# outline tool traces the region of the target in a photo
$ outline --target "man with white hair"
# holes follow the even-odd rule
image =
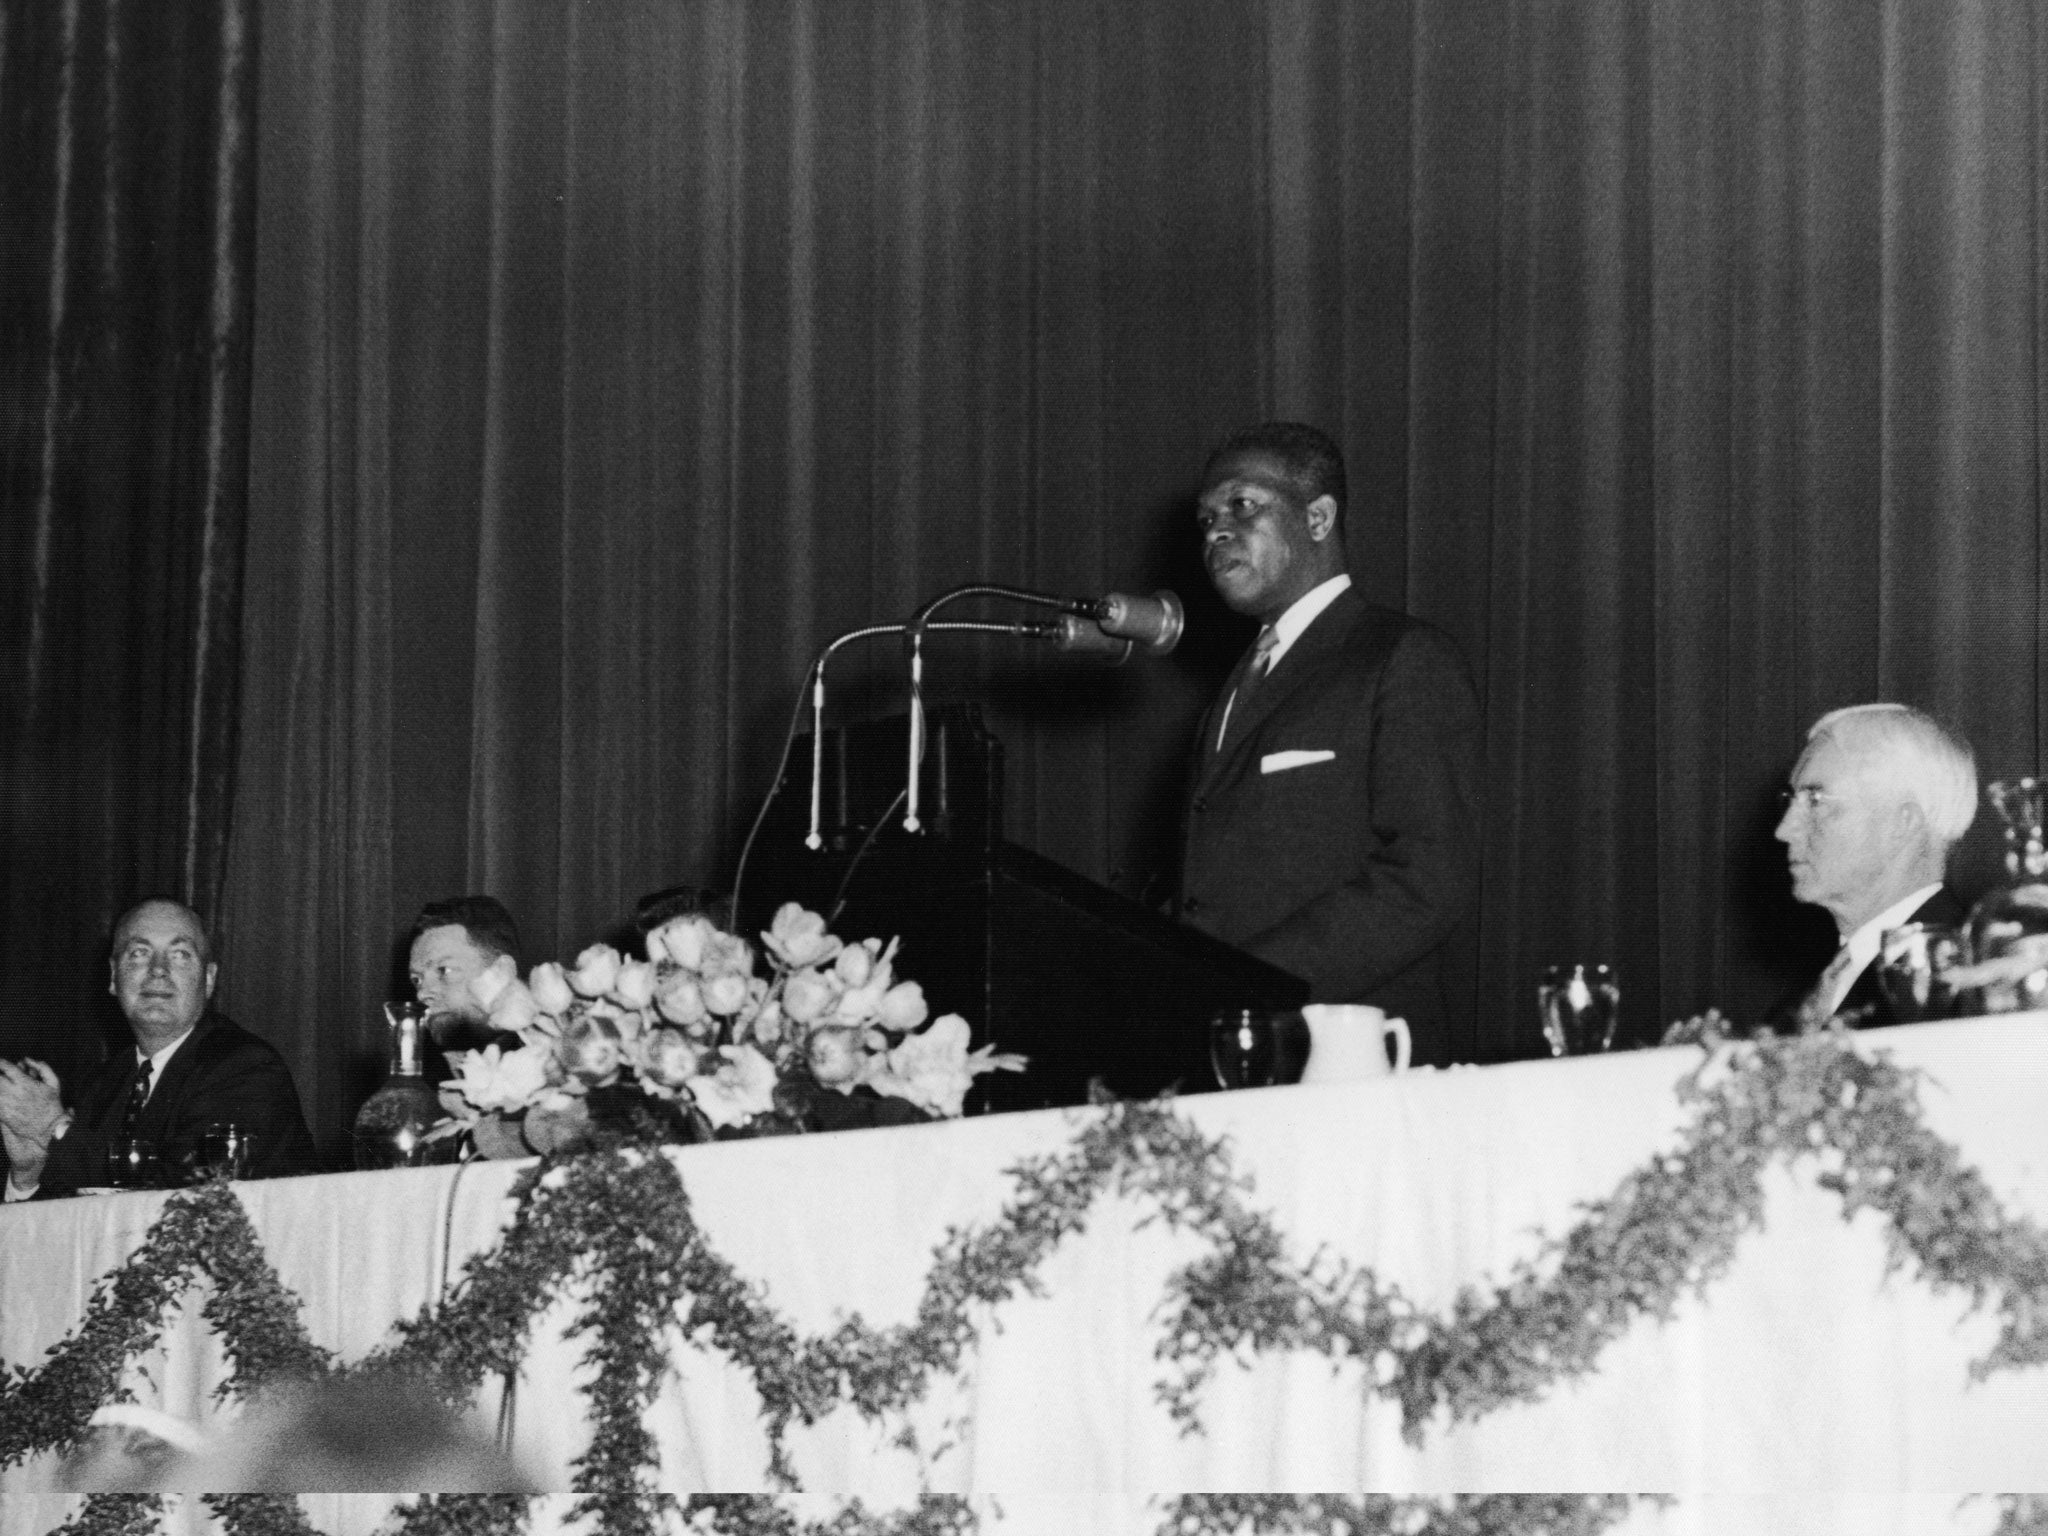
[[[1950,852],[1974,819],[1979,790],[1971,747],[1920,710],[1896,703],[1874,703],[1835,710],[1815,722],[1783,796],[1785,809],[1775,834],[1787,847],[1794,896],[1830,911],[1840,936],[1837,954],[1797,1005],[1798,1022],[1809,1025],[1847,1012],[1860,1028],[1897,1022],[1878,985],[1875,960],[1885,931],[1910,923],[1961,924],[1969,908],[1944,882]]]

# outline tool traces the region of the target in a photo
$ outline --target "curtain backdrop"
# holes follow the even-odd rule
[[[253,5],[240,0],[166,6],[102,0],[0,0],[0,657],[0,1056],[37,1055],[71,1078],[98,1059],[111,1007],[104,996],[106,931],[116,909],[141,893],[173,893],[211,909],[222,883],[237,728],[237,658],[246,488],[256,72]]]
[[[535,957],[573,952],[662,885],[725,882],[808,658],[826,638],[977,576],[1068,593],[1172,585],[1191,600],[1191,640],[1170,662],[1081,678],[1003,643],[945,645],[933,692],[987,699],[1010,752],[1009,834],[1084,873],[1139,891],[1171,860],[1176,779],[1192,718],[1247,634],[1206,595],[1189,506],[1204,449],[1232,425],[1280,414],[1327,425],[1351,457],[1353,567],[1368,593],[1444,625],[1465,647],[1486,700],[1485,893],[1467,935],[1472,1055],[1531,1050],[1535,970],[1558,958],[1617,962],[1634,1032],[1710,1003],[1753,1012],[1829,937],[1790,905],[1770,805],[1808,721],[1830,706],[1888,696],[1938,708],[1975,739],[1987,776],[2033,769],[2043,720],[2041,483],[2044,34],[2031,0],[1390,4],[1047,0],[1022,5],[270,2],[264,6],[245,699],[228,907],[239,963],[223,984],[242,1015],[287,1045],[323,1133],[345,1125],[400,929],[424,899],[486,888],[513,905]],[[884,656],[844,671],[847,715],[902,707]]]

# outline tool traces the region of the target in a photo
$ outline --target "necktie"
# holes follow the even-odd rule
[[[1851,949],[1844,943],[1820,976],[1802,1011],[1814,1023],[1823,1023],[1837,1012],[1847,988],[1845,983],[1854,966]]]
[[[1269,625],[1261,628],[1243,673],[1226,706],[1217,741],[1218,751],[1228,738],[1232,722],[1243,720],[1250,700],[1267,674],[1272,653],[1278,642],[1277,632]]]
[[[135,1135],[140,1116],[150,1094],[154,1062],[144,1057],[132,1087],[125,1110],[120,1134],[123,1139],[131,1138]]]

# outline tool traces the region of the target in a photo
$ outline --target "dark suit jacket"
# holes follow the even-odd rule
[[[1354,588],[1342,593],[1297,639],[1232,722],[1221,754],[1213,746],[1227,687],[1203,719],[1187,806],[1180,908],[1184,920],[1306,979],[1314,1001],[1372,1003],[1408,1020],[1418,1063],[1447,1060],[1449,1029],[1443,982],[1443,945],[1476,896],[1480,825],[1481,731],[1477,701],[1463,657],[1448,636],[1428,625],[1365,601]],[[1261,761],[1282,752],[1330,752],[1330,759],[1265,773]]]
[[[1874,962],[1865,966],[1848,989],[1838,1012],[1849,1013],[1868,1008],[1871,1013],[1855,1022],[1857,1028],[1888,1027],[1899,1022],[1896,1012],[1881,990],[1877,966]],[[1907,922],[1960,925],[1967,921],[1971,908],[1952,890],[1945,885],[1912,913]]]
[[[138,1121],[136,1135],[154,1141],[166,1162],[194,1149],[210,1124],[229,1121],[257,1133],[251,1177],[271,1177],[321,1171],[287,1065],[273,1047],[220,1014],[208,1011],[172,1057]],[[73,1099],[74,1121],[65,1135],[52,1143],[36,1198],[56,1198],[107,1183],[107,1146],[120,1129],[138,1065],[132,1046],[106,1062]]]

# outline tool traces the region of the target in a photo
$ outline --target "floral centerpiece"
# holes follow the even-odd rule
[[[569,969],[551,961],[534,967],[525,981],[485,974],[472,987],[494,1030],[510,1039],[449,1057],[455,1074],[440,1092],[448,1116],[434,1135],[468,1133],[485,1156],[520,1156],[615,1139],[687,1140],[959,1116],[974,1077],[993,1070],[1022,1070],[1024,1058],[970,1047],[970,1027],[955,1013],[930,1020],[920,984],[894,975],[895,944],[873,938],[852,945],[829,933],[822,917],[789,902],[762,936],[770,974],[757,975],[755,947],[698,915],[677,916],[647,934],[645,959],[628,958],[606,943],[587,947]]]

